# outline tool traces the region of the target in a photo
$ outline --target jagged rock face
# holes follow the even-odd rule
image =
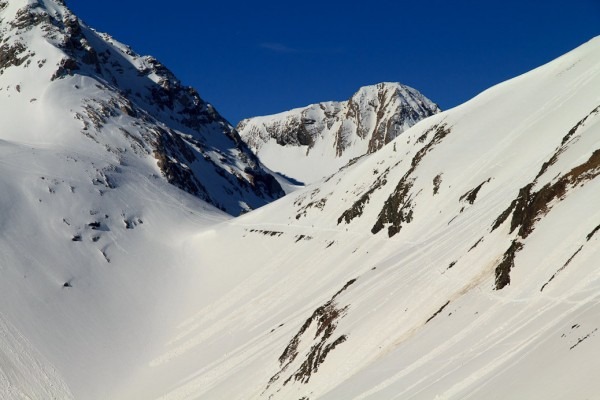
[[[260,166],[257,159],[242,141],[234,128],[208,103],[203,100],[193,88],[184,86],[168,69],[153,57],[137,55],[134,51],[105,34],[98,33],[84,24],[64,6],[64,2],[54,0],[24,1],[26,0],[0,1],[0,85],[6,89],[26,87],[32,98],[38,99],[48,87],[54,91],[69,85],[69,96],[79,97],[81,107],[53,112],[70,113],[63,118],[80,120],[80,133],[97,145],[122,148],[135,147],[143,150],[138,156],[153,158],[161,173],[170,183],[234,215],[263,205],[283,195],[281,188],[274,178]],[[107,133],[115,128],[121,133],[122,146],[114,146]]]
[[[376,85],[363,87],[346,102],[325,102],[271,116],[251,118],[242,121],[236,126],[242,137],[268,167],[304,182],[311,182],[333,173],[352,159],[378,150],[419,121],[441,111],[438,107],[415,89],[396,83],[381,83]],[[296,160],[299,165],[289,165],[291,158]]]

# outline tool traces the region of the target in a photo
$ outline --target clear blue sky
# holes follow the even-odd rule
[[[67,0],[67,5],[90,26],[109,33],[138,52],[155,56],[175,73],[184,84],[193,86],[233,124],[246,117],[269,114],[321,101],[347,99],[361,86],[386,81],[398,81],[418,89],[446,110],[469,99],[486,88],[543,64],[600,34],[600,0],[527,0],[481,1],[321,0],[286,1],[262,0],[229,1],[223,0],[101,0]]]

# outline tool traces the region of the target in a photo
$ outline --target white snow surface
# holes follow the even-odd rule
[[[542,170],[542,165],[558,152],[557,159],[537,179],[534,189],[556,182],[596,156],[600,143],[600,42],[597,38],[547,65],[488,90],[466,104],[418,123],[389,145],[326,180],[240,218],[229,221],[197,237],[196,247],[231,272],[223,279],[216,276],[210,286],[230,287],[210,304],[198,304],[197,314],[185,320],[153,364],[162,379],[184,367],[184,377],[162,394],[161,399],[534,399],[596,398],[599,388],[595,374],[598,370],[600,277],[596,263],[600,256],[600,226],[598,166],[589,168],[583,180],[549,203],[547,212],[537,216],[533,231],[523,239],[516,231],[510,232],[511,216],[493,230],[495,221]],[[391,239],[386,228],[376,234],[371,233],[384,204],[406,174],[412,185],[402,205],[410,204],[412,216]],[[524,246],[516,253],[509,285],[497,290],[495,272],[514,239]],[[337,220],[381,178],[383,183],[372,192],[360,215],[348,222]],[[464,196],[484,182],[472,203]],[[450,133],[434,144],[441,125]],[[328,304],[339,311],[323,314]],[[442,177],[434,195],[434,177]]]
[[[415,89],[398,83],[387,82],[360,88],[347,102],[324,102],[268,116],[255,117],[241,121],[236,128],[243,139],[267,167],[297,181],[307,184],[314,183],[336,172],[351,160],[376,151],[394,139],[419,121],[440,111],[437,105]]]
[[[464,105],[419,122],[388,145],[317,184],[295,191],[282,199],[235,219],[162,179],[155,161],[117,131],[135,120],[123,115],[111,116],[101,132],[91,130],[99,144],[81,133],[82,122],[64,110],[79,110],[97,83],[93,77],[75,74],[48,83],[46,67],[6,68],[0,78],[0,280],[0,399],[180,400],[247,399],[594,399],[600,391],[596,375],[600,367],[600,274],[596,264],[600,257],[600,160],[600,37],[548,64],[486,91]],[[514,241],[521,244],[510,273],[510,283],[499,290],[495,271]],[[62,55],[41,38],[32,48],[54,70]],[[520,234],[519,227],[537,203],[543,212],[533,215],[533,230]],[[384,209],[402,213],[375,230]],[[25,2],[11,1],[0,13],[5,18]],[[59,3],[43,0],[43,5],[63,10]],[[99,89],[99,99],[110,99],[111,93]]]

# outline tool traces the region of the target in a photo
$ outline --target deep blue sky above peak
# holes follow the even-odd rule
[[[426,2],[393,0],[347,1],[307,0],[290,2],[269,0],[242,1],[138,0],[67,0],[67,5],[91,27],[110,34],[139,53],[153,55],[174,72],[184,84],[193,86],[233,124],[246,117],[270,114],[322,101],[347,99],[361,86],[387,81],[397,81],[414,87],[445,109],[458,105],[491,86],[548,62],[600,34],[600,0],[555,0],[455,1],[430,0]]]

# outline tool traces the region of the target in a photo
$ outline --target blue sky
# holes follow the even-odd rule
[[[461,104],[486,88],[527,71],[553,59],[600,34],[600,0],[544,1],[539,0],[467,1],[335,0],[272,1],[108,0],[99,1],[67,0],[68,6],[89,25],[131,46],[139,53],[153,55],[173,71],[185,84],[193,86],[233,124],[246,117],[270,114],[321,101],[347,99],[361,86],[386,81],[397,81],[416,88],[445,109]]]

